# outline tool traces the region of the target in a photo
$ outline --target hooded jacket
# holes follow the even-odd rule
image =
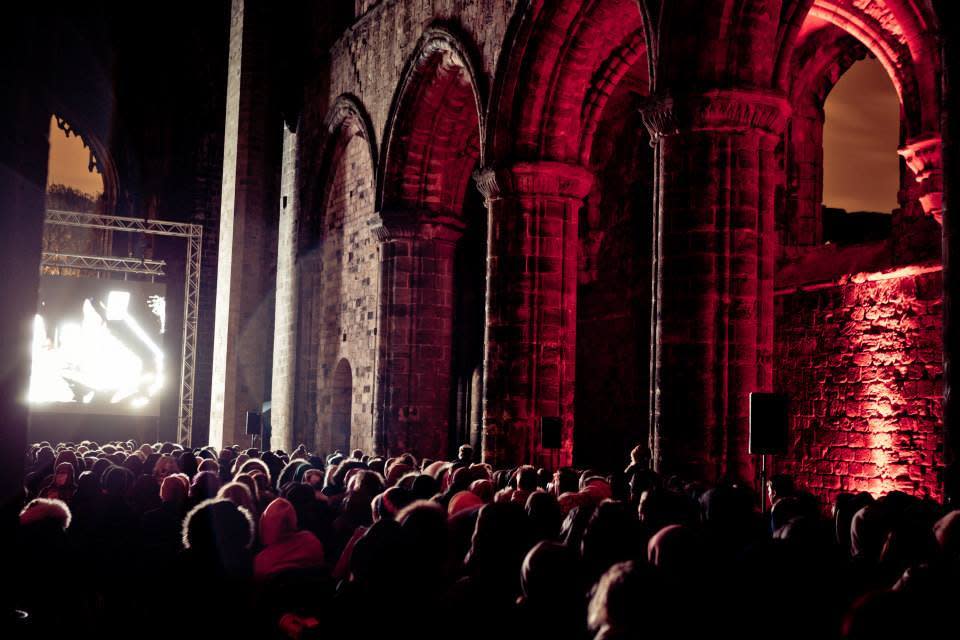
[[[260,536],[264,549],[254,558],[254,577],[262,579],[288,570],[318,568],[325,565],[323,545],[312,532],[297,530],[297,517],[293,505],[285,499],[277,498],[270,503],[264,511],[260,519]]]

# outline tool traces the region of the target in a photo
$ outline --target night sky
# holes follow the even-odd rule
[[[874,59],[868,59],[857,63],[843,76],[828,97],[825,107],[824,148],[824,204],[852,211],[867,211],[888,212],[897,207],[897,192],[899,188],[899,159],[897,154],[900,124],[900,111],[899,100],[894,87],[882,65]]]

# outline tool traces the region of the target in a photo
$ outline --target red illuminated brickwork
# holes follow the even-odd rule
[[[840,492],[869,491],[876,496],[894,490],[939,498],[938,472],[942,459],[942,280],[939,268],[910,268],[799,292],[787,292],[776,296],[776,386],[790,397],[790,455],[775,459],[775,470],[794,474],[800,483],[829,502]]]

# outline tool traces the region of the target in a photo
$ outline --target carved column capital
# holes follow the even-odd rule
[[[914,175],[916,182],[922,185],[923,194],[918,198],[925,212],[942,224],[943,206],[943,162],[942,139],[937,133],[911,139],[897,151]]]
[[[589,193],[594,178],[591,172],[578,165],[547,161],[525,162],[502,168],[488,168],[477,171],[474,176],[478,188],[488,203],[509,196],[582,199]]]
[[[380,211],[378,215],[371,219],[370,224],[375,237],[381,242],[402,239],[440,240],[455,242],[462,236],[465,227],[464,222],[458,217],[452,215],[397,207],[391,207]]]
[[[733,132],[755,130],[772,135],[778,135],[783,132],[791,113],[790,105],[783,96],[776,93],[754,90],[715,90],[693,95],[668,95],[652,98],[649,104],[639,110],[653,145],[664,137],[681,133],[702,131]]]

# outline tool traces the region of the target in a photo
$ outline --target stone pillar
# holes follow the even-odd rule
[[[783,222],[783,245],[795,251],[822,244],[823,238],[822,200],[823,188],[823,136],[824,114],[822,107],[811,102],[795,108],[790,127],[790,146],[786,206]]]
[[[0,316],[0,436],[0,561],[7,561],[6,553],[12,550],[18,513],[23,504],[24,455],[28,439],[29,413],[27,403],[31,366],[31,349],[34,317],[37,312],[37,303],[49,148],[48,135],[50,116],[37,91],[28,89],[27,73],[39,73],[36,68],[25,65],[23,69],[11,71],[3,80],[13,84],[0,84],[0,230],[0,297],[3,301],[3,310]],[[16,39],[8,43],[13,52],[35,62],[29,38],[25,36],[19,44]]]
[[[771,390],[773,338],[773,260],[775,243],[774,206],[776,186],[782,179],[773,153],[790,111],[785,99],[766,92],[719,90],[693,96],[661,98],[642,111],[656,149],[655,289],[659,294],[654,313],[655,330],[651,450],[657,471],[713,480],[728,474],[751,480],[754,469],[747,453],[749,392]]]
[[[442,458],[447,456],[451,411],[454,251],[463,228],[457,220],[409,212],[381,212],[381,224],[374,230],[380,242],[381,266],[377,377],[377,407],[375,442],[377,453],[391,455],[409,451],[419,457]]]
[[[298,443],[294,443],[295,403],[295,393],[297,386],[298,358],[297,347],[298,342],[299,288],[298,250],[299,204],[297,181],[297,133],[285,128],[283,137],[280,209],[279,213],[275,317],[274,324],[273,369],[271,395],[271,447],[291,451]]]
[[[532,162],[499,169],[486,169],[477,175],[478,186],[486,199],[489,217],[484,396],[482,447],[484,460],[498,466],[530,463],[551,468],[572,464],[576,343],[576,313],[579,211],[594,179],[583,167],[553,162]],[[543,449],[541,441],[541,418],[561,419],[561,449]]]
[[[943,478],[945,500],[953,509],[960,508],[960,395],[957,391],[960,387],[960,314],[955,306],[960,302],[960,269],[956,262],[960,256],[960,223],[956,214],[960,207],[960,91],[960,66],[957,61],[960,54],[960,7],[954,0],[940,0],[935,5],[940,19],[943,69],[943,103],[941,113],[943,172],[942,249],[944,294],[943,306],[944,316],[944,462],[946,467]]]
[[[215,321],[211,403],[210,444],[217,447],[251,442],[244,429],[245,411],[259,412],[263,403],[269,396],[274,307],[273,300],[277,246],[276,168],[282,131],[280,118],[270,109],[269,14],[266,0],[233,0],[231,17],[224,154]]]

